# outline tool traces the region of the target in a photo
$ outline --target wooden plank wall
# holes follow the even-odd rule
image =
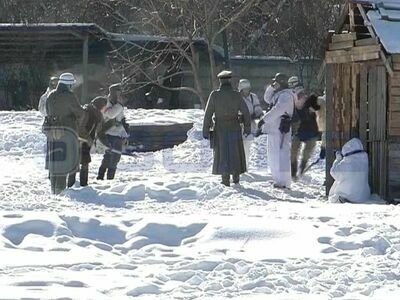
[[[360,121],[360,103],[359,105],[360,91],[359,87],[360,79],[360,64],[356,63],[351,63],[347,64],[328,64],[326,75],[327,99],[327,110],[329,117],[327,115],[327,159],[326,163],[327,177],[327,193],[333,182],[329,172],[334,160],[334,150],[340,150],[345,143],[353,137],[359,137],[359,132],[358,128]]]
[[[386,135],[387,95],[387,78],[386,67],[379,65],[369,67],[368,76],[368,137],[367,150],[369,155],[370,169],[370,181],[372,192],[379,194],[382,197],[386,198],[387,192],[387,139]]]
[[[387,151],[388,147],[387,138],[387,111],[388,103],[387,90],[388,84],[386,66],[379,66],[377,71],[378,73],[378,86],[377,90],[378,112],[377,118],[378,122],[377,127],[378,125],[377,134],[380,141],[378,150],[381,154],[378,156],[379,162],[378,161],[379,169],[379,178],[380,182],[379,187],[379,193],[383,198],[387,198],[387,191],[388,185],[387,181],[388,175],[388,155]]]
[[[389,94],[388,125],[389,141],[388,148],[388,163],[389,167],[388,176],[388,196],[389,200],[400,202],[400,55],[392,55],[394,74],[389,80],[389,89],[388,96]]]
[[[387,120],[387,75],[386,68],[378,61],[366,63],[332,64],[327,65],[332,69],[332,87],[327,84],[327,98],[329,94],[328,89],[330,89],[332,94],[332,103],[327,103],[327,110],[330,116],[327,121],[331,118],[332,124],[327,123],[327,127],[332,129],[330,136],[329,147],[327,147],[327,152],[339,149],[348,141],[352,138],[356,137],[360,138],[369,154],[370,182],[373,192],[385,198],[387,194],[388,157],[386,128]],[[330,169],[332,162],[327,159],[327,169]]]
[[[389,98],[389,134],[392,136],[400,136],[400,56],[392,56],[394,72],[393,76],[390,78],[389,87],[390,85]]]
[[[360,92],[358,87],[360,74],[360,66],[356,63],[351,64],[334,64],[334,73],[335,81],[337,84],[334,89],[333,98],[333,118],[335,121],[334,129],[335,133],[335,138],[334,145],[336,149],[340,149],[344,144],[353,137],[358,137],[359,135],[358,127],[359,121],[359,111],[360,107],[359,102]]]
[[[388,181],[388,197],[389,201],[393,201],[400,202],[400,139],[391,139],[388,145],[388,156],[389,164],[388,162],[389,167],[388,176],[389,176]]]
[[[367,149],[367,145],[368,137],[367,133],[368,125],[368,69],[366,64],[362,64],[360,68],[360,109],[359,131],[359,135],[364,147],[364,149]]]

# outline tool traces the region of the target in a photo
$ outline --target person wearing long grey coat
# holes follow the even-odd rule
[[[67,187],[67,176],[68,178],[68,186],[72,185],[71,179],[75,180],[73,175],[79,168],[79,162],[80,158],[79,151],[78,129],[79,119],[83,116],[84,111],[76,97],[71,90],[76,81],[72,73],[65,73],[60,76],[57,88],[49,94],[46,104],[46,108],[48,123],[48,128],[47,135],[49,147],[49,169],[51,185],[51,190],[53,194],[59,194]]]
[[[233,74],[229,71],[224,71],[217,75],[220,80],[220,88],[210,94],[206,108],[203,126],[203,137],[206,139],[212,139],[214,160],[213,161],[213,174],[222,175],[222,184],[230,187],[230,175],[232,175],[234,184],[239,183],[240,175],[246,171],[246,162],[242,136],[242,129],[239,118],[239,113],[243,115],[244,131],[245,136],[251,134],[251,119],[247,106],[239,92],[235,91],[232,86],[230,80]],[[210,130],[214,125],[213,134],[210,138]]]

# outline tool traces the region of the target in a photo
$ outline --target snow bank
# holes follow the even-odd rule
[[[69,297],[80,295],[89,295],[122,299],[133,297],[144,299],[196,298],[215,299],[231,298],[239,299],[272,299],[362,299],[379,295],[394,295],[400,278],[398,263],[400,244],[398,237],[398,227],[381,223],[378,216],[372,217],[369,223],[349,222],[347,218],[329,208],[305,208],[295,217],[293,209],[287,213],[293,217],[289,221],[282,208],[278,212],[282,218],[239,216],[205,216],[137,215],[133,218],[130,212],[101,216],[95,212],[58,214],[49,212],[24,212],[0,215],[0,247],[3,259],[0,268],[9,275],[0,278],[0,290],[17,295],[49,299],[53,296],[62,296],[54,291],[56,286]],[[361,220],[377,211],[370,206],[358,212]],[[358,247],[341,247],[347,242]],[[41,287],[29,294],[29,289]],[[324,251],[329,248],[335,251]]]
[[[194,122],[194,127],[188,134],[188,140],[173,149],[122,157],[115,181],[98,181],[94,179],[102,157],[94,153],[89,176],[90,186],[82,188],[77,184],[60,196],[51,196],[42,151],[45,141],[40,129],[42,119],[37,112],[0,112],[0,165],[2,169],[0,180],[0,272],[5,275],[0,277],[1,296],[9,299],[22,298],[55,299],[63,297],[74,299],[88,298],[99,299],[265,299],[392,299],[397,295],[400,278],[398,262],[400,258],[399,213],[397,207],[374,205],[331,204],[326,202],[324,195],[324,166],[321,162],[288,190],[273,190],[266,160],[266,136],[256,139],[252,151],[249,172],[241,176],[241,184],[228,188],[221,185],[219,176],[211,176],[212,154],[207,141],[203,141],[201,132],[202,110],[174,111],[137,110],[127,112],[129,122],[148,123]]]

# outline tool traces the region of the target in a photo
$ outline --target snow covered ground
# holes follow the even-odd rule
[[[0,299],[162,299],[340,299],[398,299],[400,295],[400,212],[398,206],[331,204],[326,202],[322,185],[324,178],[323,164],[318,165],[288,190],[274,190],[271,185],[266,160],[265,137],[260,137],[253,148],[249,172],[242,176],[241,184],[227,188],[219,184],[220,178],[211,175],[211,154],[207,142],[201,139],[202,110],[172,111],[151,111],[137,110],[128,112],[129,123],[176,122],[195,122],[194,129],[190,132],[188,141],[176,148],[153,153],[141,153],[135,157],[123,156],[116,180],[100,182],[94,179],[101,159],[101,154],[96,154],[91,165],[90,186],[82,189],[78,184],[61,196],[52,196],[44,166],[43,152],[45,139],[39,130],[42,120],[37,112],[0,112]]]

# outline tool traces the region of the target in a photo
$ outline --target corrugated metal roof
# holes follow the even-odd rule
[[[374,1],[374,10],[368,11],[367,15],[370,22],[373,28],[380,40],[383,46],[388,53],[393,54],[400,54],[400,0],[396,1]]]

